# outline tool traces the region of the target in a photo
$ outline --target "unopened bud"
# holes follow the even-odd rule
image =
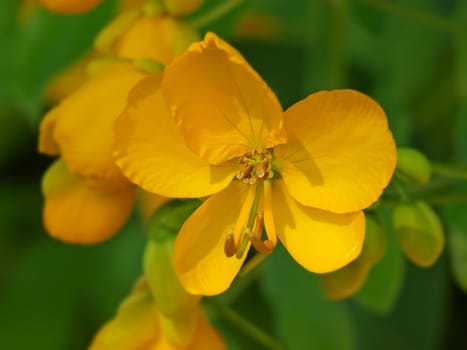
[[[412,202],[399,204],[394,210],[393,215],[393,222],[399,242],[403,250],[410,260],[416,264],[423,267],[427,267],[433,264],[438,258],[441,253],[444,246],[444,236],[441,223],[437,215],[430,206],[425,203],[420,201]]]
[[[329,299],[336,300],[343,299],[351,296],[357,292],[362,287],[366,280],[371,266],[358,257],[357,259],[338,270],[328,273],[319,275],[322,290]]]
[[[401,179],[403,181],[410,185],[423,185],[427,183],[430,179],[431,175],[431,165],[427,157],[417,150],[412,148],[398,148],[397,173]]]
[[[157,306],[162,314],[170,318],[179,318],[187,314],[191,313],[200,300],[200,296],[190,294],[184,290],[175,272],[173,260],[174,237],[168,234],[165,240],[159,239],[152,239],[148,241],[145,251],[143,267],[145,276],[147,280]]]
[[[365,214],[366,221],[365,238],[361,254],[358,258],[370,265],[373,265],[380,261],[384,256],[387,246],[387,234],[382,224],[378,218],[370,214]]]

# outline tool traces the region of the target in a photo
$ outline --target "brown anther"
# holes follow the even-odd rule
[[[274,246],[273,242],[267,239],[264,241],[257,237],[252,233],[249,233],[249,237],[252,245],[258,252],[264,254],[269,254],[273,252]]]
[[[232,232],[230,232],[227,236],[225,240],[224,246],[224,250],[225,254],[227,257],[231,257],[236,254],[237,250],[237,246],[236,248],[234,237]]]

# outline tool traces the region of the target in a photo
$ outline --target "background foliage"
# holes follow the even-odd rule
[[[99,326],[111,317],[141,271],[141,258],[145,239],[135,218],[116,237],[100,245],[87,247],[66,245],[47,237],[41,222],[40,177],[51,160],[36,154],[38,122],[50,105],[46,92],[47,83],[52,77],[91,49],[94,36],[112,17],[116,1],[107,1],[90,13],[74,17],[53,15],[43,10],[28,8],[25,1],[1,0],[0,6],[0,348],[13,350],[33,349],[40,350],[84,349]],[[246,0],[224,16],[208,24],[202,18],[223,1],[206,0],[203,8],[192,16],[202,31],[213,30],[238,48],[276,92],[285,108],[312,92],[335,88],[353,88],[369,94],[383,106],[399,146],[415,146],[434,161],[467,166],[467,2],[462,0],[294,0]],[[281,342],[288,349],[381,349],[467,349],[467,214],[466,172],[460,171],[456,180],[436,176],[426,188],[414,193],[434,205],[443,220],[448,245],[437,265],[427,269],[415,268],[403,255],[389,224],[389,213],[385,218],[389,240],[387,255],[372,271],[365,285],[355,297],[339,302],[326,301],[315,276],[303,270],[280,248],[249,276],[236,281],[234,290],[206,303],[213,320],[223,333],[230,349],[258,349],[259,345],[251,340],[215,307],[215,302],[224,303]]]

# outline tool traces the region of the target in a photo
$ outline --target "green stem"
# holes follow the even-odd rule
[[[433,162],[432,161],[431,166],[433,174],[441,175],[441,176],[453,178],[454,179],[467,180],[467,170],[466,168],[462,168],[452,165]]]
[[[466,36],[466,32],[462,26],[445,17],[439,16],[421,11],[400,6],[396,3],[386,0],[353,0],[355,1],[396,16],[403,17],[415,21],[419,23],[446,33],[458,35],[462,36]]]
[[[221,18],[245,1],[243,0],[228,0],[220,2],[220,4],[208,12],[192,20],[191,23],[195,28],[199,28],[204,27],[213,22]]]
[[[262,345],[265,349],[276,350],[283,350],[283,347],[274,339],[266,333],[261,329],[251,322],[243,317],[238,313],[227,306],[215,300],[211,299],[204,299],[207,304],[213,307],[217,314],[228,322],[238,330],[247,335],[252,339],[256,341],[257,344]]]

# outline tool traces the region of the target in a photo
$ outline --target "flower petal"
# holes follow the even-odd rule
[[[388,128],[386,116],[380,106],[369,97],[352,90],[337,90],[329,92],[325,91],[313,94],[289,108],[285,113],[285,124],[289,137],[288,144],[275,147],[275,153],[278,163],[279,171],[291,195],[302,204],[338,213],[357,211],[367,207],[377,200],[390,180],[396,164],[396,152],[394,140]]]
[[[230,159],[240,156],[254,148],[269,148],[286,141],[286,137],[283,127],[282,109],[276,97],[266,84],[237,51],[214,34],[208,33],[203,41],[192,45],[186,53],[178,57],[166,69],[162,84],[163,94],[188,147],[194,152],[212,164],[218,164]]]
[[[197,323],[189,349],[194,350],[203,350],[207,349],[214,350],[222,350],[227,348],[224,342],[218,331],[211,325],[206,315],[203,310],[200,310],[198,318]]]
[[[58,114],[56,109],[53,109],[44,117],[40,124],[39,141],[38,149],[40,153],[46,154],[52,156],[56,156],[60,154],[60,148],[54,138],[54,133],[56,125]]]
[[[46,198],[44,209],[44,223],[49,235],[69,243],[90,244],[100,242],[112,236],[126,223],[134,204],[135,192],[134,188],[130,186],[119,187],[113,190],[109,188],[104,191],[97,191],[95,183],[91,186],[80,176],[71,174],[62,161],[56,161],[49,169],[43,179],[43,191]]]
[[[120,37],[116,45],[115,53],[117,56],[138,59],[151,59],[164,64],[170,63],[176,55],[181,53],[186,50],[188,46],[199,38],[194,28],[185,21],[166,16],[143,16],[135,21]]]
[[[72,172],[88,177],[106,180],[116,180],[127,181],[114,163],[112,152],[113,140],[113,123],[124,107],[128,93],[133,85],[145,75],[128,63],[118,63],[107,67],[91,78],[73,94],[51,111],[55,119],[54,140],[59,145],[62,156]]]
[[[226,164],[218,166],[212,166],[189,150],[185,145],[173,121],[170,117],[159,89],[160,75],[155,75],[145,79],[134,88],[129,97],[127,106],[124,112],[118,119],[115,126],[116,141],[115,152],[117,163],[130,180],[148,191],[168,197],[176,197],[193,198],[202,197],[220,191],[230,183],[236,171],[233,165]]]
[[[189,293],[201,295],[213,295],[221,293],[229,287],[240,268],[246,256],[246,252],[240,260],[235,257],[226,257],[224,250],[224,245],[228,235],[234,228],[247,194],[247,185],[233,182],[227,189],[207,199],[184,223],[176,239],[174,253],[174,263],[177,274],[183,286]]]
[[[294,200],[287,192],[283,182],[279,180],[273,183],[272,203],[277,232],[279,238],[294,259],[307,270],[317,273],[331,272],[344,266],[356,258],[360,253],[364,239],[365,223],[363,212],[343,214],[337,214],[304,206]]]

